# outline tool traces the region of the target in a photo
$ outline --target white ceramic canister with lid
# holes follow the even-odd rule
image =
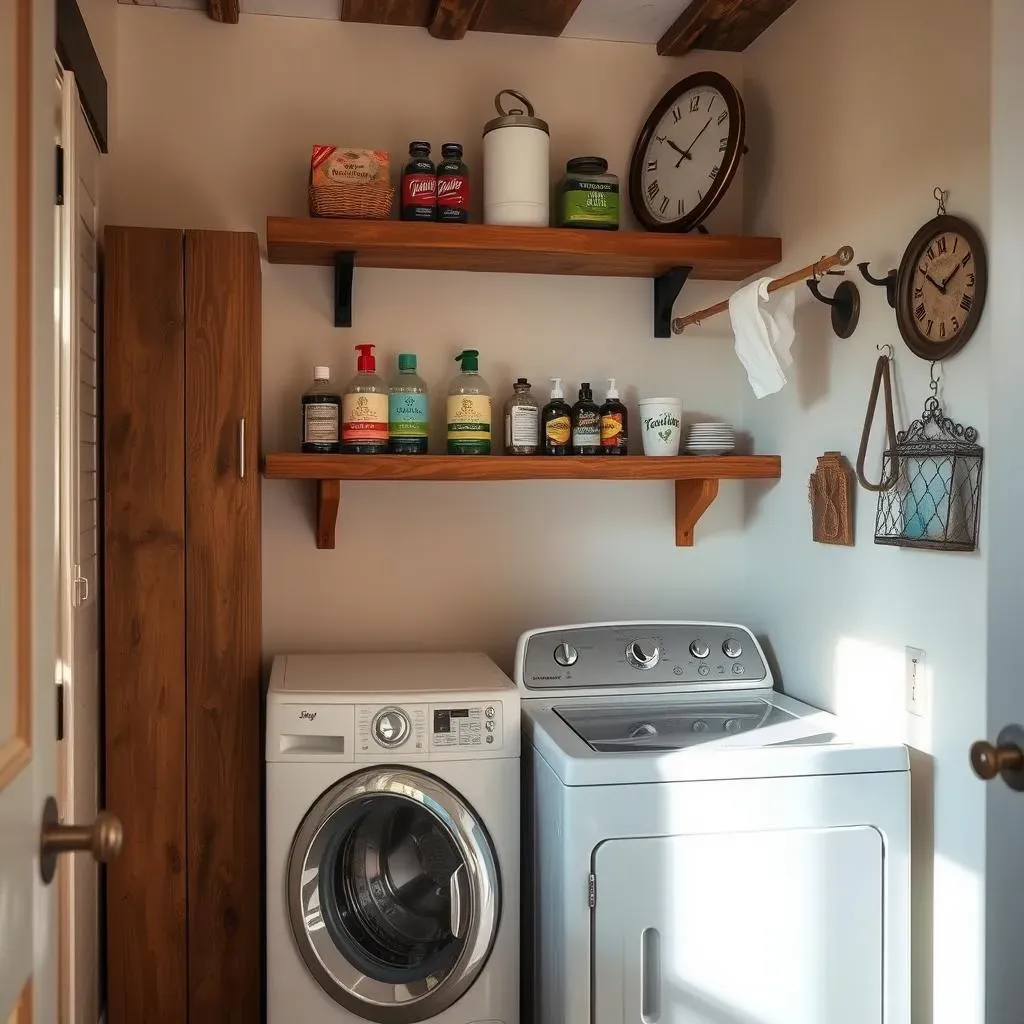
[[[549,226],[550,168],[550,139],[548,123],[534,116],[534,108],[525,95],[506,88],[496,95],[495,104],[499,116],[485,124],[483,132],[484,193],[484,223],[494,225]],[[525,111],[517,106],[505,111],[500,100],[507,94],[523,103]]]

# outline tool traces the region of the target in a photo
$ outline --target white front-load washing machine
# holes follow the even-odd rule
[[[905,747],[860,741],[846,734],[840,720],[774,691],[772,672],[755,637],[742,626],[715,623],[649,622],[571,626],[525,633],[518,644],[515,675],[523,699],[524,827],[524,948],[524,998],[532,998],[534,1024],[909,1024],[909,763]]]
[[[518,1024],[520,743],[519,694],[513,683],[483,654],[280,655],[274,659],[266,709],[268,1024],[413,1024]]]

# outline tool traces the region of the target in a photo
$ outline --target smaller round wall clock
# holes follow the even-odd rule
[[[926,223],[914,236],[906,249],[898,272],[896,313],[899,329],[906,344],[915,355],[927,360],[941,360],[959,351],[974,333],[983,312],[987,289],[987,260],[983,239],[973,226],[961,218],[943,213]]]
[[[629,169],[629,192],[631,205],[637,219],[646,230],[685,232],[698,226],[717,205],[734,178],[743,149],[745,130],[745,111],[739,92],[724,76],[714,72],[698,72],[676,83],[659,101],[644,124],[634,146]]]

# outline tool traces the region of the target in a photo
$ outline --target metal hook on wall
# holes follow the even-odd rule
[[[831,306],[831,321],[834,332],[840,339],[847,339],[852,336],[859,322],[860,306],[859,291],[854,283],[848,280],[841,281],[832,297],[824,296],[820,290],[820,282],[817,275],[805,281],[812,295],[824,304]],[[842,274],[842,271],[829,271],[828,274]]]
[[[881,345],[876,344],[876,350],[888,359],[893,360],[895,355],[895,350],[891,344],[886,343]]]
[[[869,262],[858,262],[858,267],[866,281],[875,286],[885,287],[888,304],[894,309],[896,308],[896,298],[898,271],[893,268],[884,278],[875,278],[869,271]]]

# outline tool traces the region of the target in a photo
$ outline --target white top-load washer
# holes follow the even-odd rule
[[[412,1024],[519,1024],[520,701],[516,686],[483,654],[280,655],[274,659],[267,704],[267,939],[269,1024]]]
[[[909,766],[906,748],[859,742],[833,717],[774,691],[772,673],[757,639],[743,626],[717,623],[646,622],[579,625],[531,631],[519,640],[514,674],[522,696],[524,784],[524,998],[534,1000],[530,1019],[543,1024],[909,1024]]]

